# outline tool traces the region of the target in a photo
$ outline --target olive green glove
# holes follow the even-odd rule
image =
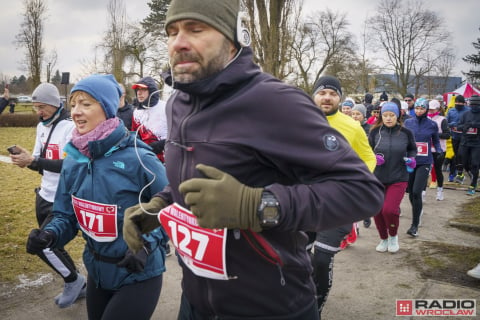
[[[230,175],[213,167],[199,164],[195,167],[208,178],[194,178],[181,183],[178,190],[184,195],[186,204],[190,206],[190,210],[196,216],[201,227],[213,229],[217,228],[240,229],[250,229],[258,233],[262,230],[257,214],[257,210],[261,200],[263,188],[253,188],[242,184]]]
[[[158,217],[158,212],[167,206],[167,205],[163,199],[159,197],[153,197],[149,202],[136,205],[126,209],[124,214],[123,237],[129,248],[135,253],[139,252],[143,248],[144,244],[141,235],[149,232],[160,226],[160,223]],[[144,213],[144,210],[151,213],[151,214]]]

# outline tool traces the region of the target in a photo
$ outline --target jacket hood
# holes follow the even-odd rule
[[[142,108],[155,106],[158,102],[160,97],[159,93],[159,89],[155,81],[152,77],[146,77],[142,78],[133,85],[132,84],[132,89],[137,90],[138,88],[142,88],[147,87],[149,92],[149,98],[148,98],[144,101],[140,103],[140,101],[138,106]]]

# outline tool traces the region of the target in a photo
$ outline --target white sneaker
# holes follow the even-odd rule
[[[381,252],[386,252],[388,248],[388,240],[386,239],[382,239],[378,245],[377,244],[376,251]]]
[[[398,235],[396,236],[389,236],[388,239],[388,252],[392,253],[396,253],[399,249],[398,239]]]
[[[64,284],[64,289],[61,295],[58,299],[59,302],[55,301],[57,305],[61,308],[65,308],[73,304],[77,299],[81,293],[83,288],[86,283],[85,277],[80,274],[78,274],[77,280],[73,282]]]
[[[437,189],[437,193],[436,200],[440,201],[444,200],[443,191],[443,187],[438,187]]]
[[[419,227],[423,224],[422,223],[423,209],[422,208],[419,218],[418,228]]]
[[[467,274],[472,277],[478,279],[480,279],[480,265],[479,263],[476,267],[468,271]]]

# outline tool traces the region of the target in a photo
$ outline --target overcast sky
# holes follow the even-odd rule
[[[83,64],[93,59],[93,49],[95,45],[100,43],[102,36],[106,29],[107,9],[108,0],[47,0],[48,18],[45,22],[44,41],[46,52],[56,49],[58,55],[57,68],[62,72],[71,72],[70,81],[74,82],[82,76]],[[460,59],[468,54],[476,53],[472,45],[480,35],[480,2],[476,0],[424,0],[425,6],[438,13],[445,21],[446,26],[453,36],[453,43],[456,49],[457,61],[454,76],[462,76],[460,71],[468,71],[470,67]],[[0,80],[16,75],[27,74],[20,66],[23,56],[23,52],[15,47],[14,40],[19,31],[22,20],[23,0],[0,0]],[[305,11],[312,12],[329,8],[335,11],[345,12],[350,23],[350,31],[359,36],[356,30],[362,30],[363,23],[366,17],[373,19],[378,0],[338,0],[334,1],[314,0],[305,0]],[[148,0],[126,0],[127,15],[130,20],[139,21],[149,14]],[[42,81],[46,81],[46,76],[42,73]]]

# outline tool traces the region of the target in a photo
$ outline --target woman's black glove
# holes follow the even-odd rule
[[[148,256],[150,253],[152,251],[145,246],[139,252],[135,254],[129,249],[127,251],[123,260],[117,263],[117,266],[126,268],[130,273],[138,273],[143,272],[145,266],[147,261]]]
[[[27,241],[26,250],[29,254],[37,255],[47,248],[53,243],[55,242],[56,237],[54,232],[47,230],[48,231],[37,229],[33,229],[30,233]]]

